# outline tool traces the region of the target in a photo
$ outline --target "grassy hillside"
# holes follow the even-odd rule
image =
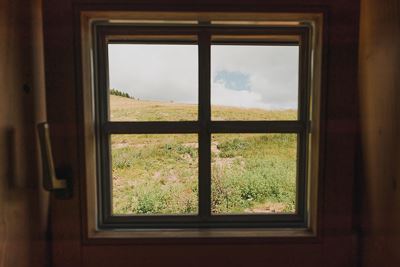
[[[197,105],[191,104],[184,104],[169,102],[163,102],[136,100],[128,98],[111,95],[110,97],[111,111],[111,120],[120,121],[178,121],[197,120]],[[295,110],[269,111],[253,108],[239,108],[224,106],[212,106],[212,119],[215,120],[293,120],[297,118],[297,114]]]
[[[198,182],[198,146],[196,134],[145,134],[141,135],[112,135],[113,204],[114,214],[191,214],[197,212]],[[212,212],[216,214],[227,213],[249,213],[294,212],[295,204],[296,151],[297,137],[293,134],[214,134],[212,138]],[[120,121],[161,120],[195,120],[197,116],[197,105],[135,100],[111,95],[111,119]],[[216,119],[240,119],[244,120],[277,119],[285,120],[297,118],[294,110],[277,111],[267,111],[259,109],[246,109],[218,106],[213,107]]]

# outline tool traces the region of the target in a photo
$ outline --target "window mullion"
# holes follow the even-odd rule
[[[298,74],[299,80],[298,82],[299,86],[299,120],[307,124],[309,120],[309,100],[310,102],[309,95],[310,93],[308,89],[309,87],[310,78],[308,74],[309,72],[309,63],[310,65],[309,58],[310,58],[309,51],[309,38],[308,31],[306,31],[301,34],[301,40],[299,50],[300,48],[299,59],[299,76]]]
[[[208,31],[201,31],[198,36],[199,46],[199,121],[200,125],[199,140],[199,215],[202,220],[207,220],[211,213],[211,134],[209,130],[211,115],[210,92],[211,83],[210,79],[211,75],[210,55],[211,37]]]

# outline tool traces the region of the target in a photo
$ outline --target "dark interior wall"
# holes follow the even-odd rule
[[[154,0],[144,1],[126,0],[118,1],[118,7],[113,0],[44,0],[44,20],[47,97],[48,118],[53,127],[52,134],[56,164],[66,163],[72,167],[74,180],[74,195],[70,201],[54,200],[52,212],[53,223],[52,228],[54,240],[52,253],[57,267],[84,266],[263,266],[311,266],[338,267],[355,266],[357,246],[357,239],[354,227],[353,205],[355,168],[354,161],[356,149],[357,127],[357,60],[359,9],[359,1],[337,0],[202,0]],[[80,51],[73,46],[79,35],[75,34],[79,27],[75,20],[80,7],[92,10],[105,9],[136,10],[246,11],[326,11],[324,54],[325,52],[324,76],[323,129],[327,132],[321,145],[325,148],[321,164],[320,197],[319,201],[321,209],[319,216],[320,236],[317,240],[292,242],[291,240],[263,241],[214,240],[182,242],[174,241],[126,244],[110,243],[106,241],[100,245],[82,242],[84,205],[84,190],[80,191],[86,182],[80,171],[82,164],[79,146],[80,120],[81,89],[79,81],[79,61],[75,57]]]
[[[0,267],[33,267],[46,266],[48,254],[46,237],[47,223],[48,195],[42,191],[39,180],[40,174],[39,156],[37,147],[35,126],[38,121],[43,121],[45,116],[44,93],[44,76],[42,19],[41,0],[26,1],[22,0],[0,0],[0,90],[1,94],[0,101]]]
[[[363,188],[363,212],[362,221],[363,239],[361,251],[363,266],[367,267],[384,266],[400,266],[400,143],[399,139],[400,133],[400,0],[361,0],[361,17],[359,63],[360,67],[359,79],[361,110],[362,136],[364,161]]]

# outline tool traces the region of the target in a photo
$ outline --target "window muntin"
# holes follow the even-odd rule
[[[284,42],[289,35],[299,40],[300,53],[299,60],[299,108],[297,120],[289,121],[264,120],[234,121],[211,121],[211,95],[210,91],[211,67],[210,57],[211,39],[212,34],[225,34],[226,30],[232,35],[232,31],[224,28],[210,27],[174,29],[158,27],[149,31],[149,26],[142,29],[135,27],[123,27],[119,29],[111,27],[99,27],[97,32],[99,69],[98,76],[99,91],[97,100],[98,124],[99,165],[101,175],[99,191],[99,226],[116,228],[145,228],[228,227],[304,227],[307,223],[306,210],[306,174],[308,119],[309,115],[308,104],[309,91],[308,86],[308,39],[309,29],[305,27],[287,27],[271,28],[265,27],[253,29],[239,27],[233,31],[238,34],[249,33],[253,35],[270,33],[275,42],[280,34]],[[107,119],[109,107],[107,63],[105,53],[105,48],[114,34],[128,43],[133,33],[138,31],[141,36],[148,34],[150,41],[154,38],[154,32],[160,31],[164,34],[167,32],[174,36],[174,41],[179,41],[179,33],[197,34],[199,45],[199,73],[198,77],[199,99],[198,113],[200,118],[196,121],[184,121],[136,122],[132,121],[120,122],[112,122]],[[112,197],[110,193],[110,142],[109,138],[111,134],[162,134],[190,133],[199,135],[199,214],[194,216],[178,216],[174,215],[166,216],[113,216],[111,209]],[[291,214],[282,213],[272,214],[257,214],[248,215],[238,214],[213,216],[211,210],[211,134],[230,134],[237,133],[268,134],[275,133],[286,134],[293,133],[297,134],[297,168],[295,213]],[[124,37],[122,31],[130,36]]]

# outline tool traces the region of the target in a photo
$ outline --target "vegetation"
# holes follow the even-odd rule
[[[198,142],[196,134],[137,134],[133,135],[112,135],[113,210],[115,214],[190,214],[198,212]],[[212,177],[212,213],[249,213],[294,212],[296,189],[296,152],[297,138],[295,134],[213,134],[211,151]],[[111,119],[116,120],[183,120],[197,116],[197,106],[193,105],[134,100],[111,95]],[[297,112],[288,110],[271,112],[257,109],[242,109],[218,106],[213,108],[221,119],[229,118],[234,113],[246,119],[265,117],[278,117],[282,119],[294,119]]]
[[[134,99],[134,97],[131,97],[128,93],[120,91],[116,89],[110,89],[110,95],[119,96],[127,98],[131,98]]]
[[[217,143],[217,149],[212,155],[212,211],[216,213],[268,212],[294,212],[296,188],[295,189],[296,165],[296,136],[292,134],[219,134],[213,136],[213,143]]]

